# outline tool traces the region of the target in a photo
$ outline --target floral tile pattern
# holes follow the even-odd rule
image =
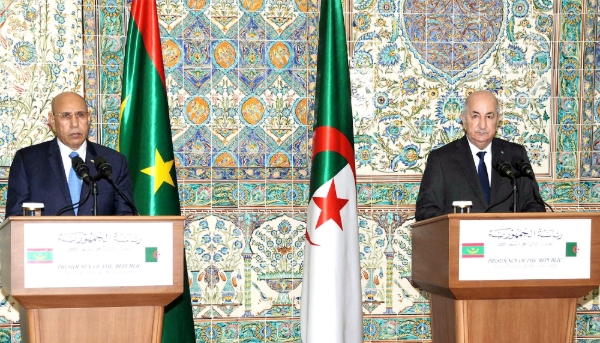
[[[240,319],[239,321],[231,322],[204,320],[195,323],[197,342],[228,342],[232,341],[247,342],[265,341],[270,342],[301,342],[300,331],[300,323],[298,319],[288,320],[282,319],[268,320]],[[416,316],[412,317],[407,316],[400,318],[369,318],[363,320],[365,340],[372,342],[395,340],[404,340],[424,342],[431,342],[431,324],[429,318]]]
[[[562,12],[560,34],[559,53],[558,57],[559,69],[558,116],[557,121],[559,128],[558,132],[560,139],[558,140],[556,156],[557,162],[557,178],[573,179],[577,177],[577,152],[579,148],[577,137],[579,129],[575,123],[580,123],[579,108],[579,99],[581,92],[579,85],[581,81],[580,75],[582,46],[578,42],[582,37],[581,27],[582,19],[582,9],[583,3],[579,1],[561,1]]]
[[[577,315],[576,319],[575,328],[575,333],[578,338],[580,337],[585,338],[587,337],[600,336],[600,317],[598,313],[582,313]]]
[[[582,137],[581,142],[581,177],[597,177],[599,173],[600,159],[599,145],[600,139],[598,128],[598,121],[600,118],[598,114],[598,88],[597,84],[600,75],[597,69],[600,65],[596,57],[598,47],[599,49],[598,40],[600,33],[597,28],[598,18],[598,6],[597,2],[588,0],[583,3],[587,9],[588,14],[584,16],[584,29],[582,34],[582,38],[587,41],[583,48],[583,81],[581,119],[581,133]],[[569,14],[570,18],[575,15]]]
[[[551,134],[551,38],[548,27],[551,22],[552,7],[543,2],[509,1],[446,1],[426,2],[409,0],[396,2],[380,1],[355,1],[354,29],[353,100],[355,116],[357,160],[359,172],[377,175],[400,173],[406,175],[422,173],[426,156],[432,150],[463,135],[459,118],[466,96],[477,89],[487,89],[497,94],[504,114],[498,136],[526,145],[537,173],[550,174],[550,166],[547,155],[550,150]]]
[[[525,145],[540,183],[541,196],[558,211],[598,211],[600,151],[598,45],[599,4],[594,0],[499,0],[483,1],[353,0],[350,16],[352,97],[354,109],[361,265],[365,340],[373,341],[431,341],[428,295],[411,282],[411,228],[421,177],[429,151],[463,135],[459,117],[467,95],[476,90],[485,88],[497,94],[504,114],[498,136]],[[318,1],[232,0],[157,0],[181,205],[186,218],[185,247],[198,342],[300,341],[299,317],[307,201],[309,189],[318,28]],[[0,0],[0,125],[0,207],[5,205],[9,166],[16,149],[50,139],[46,116],[51,98],[66,89],[82,92],[94,113],[90,139],[116,147],[124,47],[131,0]],[[600,342],[599,289],[579,299],[574,343]],[[21,342],[17,305],[5,295],[0,302],[0,342]]]
[[[47,114],[52,97],[66,89],[81,91],[83,86],[83,77],[78,71],[82,64],[83,57],[81,46],[82,39],[81,18],[82,9],[77,0],[63,0],[49,3],[34,1],[0,1],[0,74],[2,81],[0,97],[0,177],[7,179],[8,168],[16,151],[20,148],[47,140],[51,135],[47,122]]]
[[[0,327],[0,342],[3,343],[9,343],[13,342],[13,329],[12,331],[11,327]]]
[[[298,317],[304,254],[304,237],[306,214],[304,210],[288,211],[258,210],[244,211],[187,211],[188,224],[185,233],[185,246],[189,272],[192,300],[197,318],[255,317]],[[411,237],[409,224],[415,220],[410,212],[373,211],[359,211],[359,224],[361,248],[361,266],[363,289],[363,307],[367,315],[395,314],[412,315],[428,314],[428,296],[410,282]]]

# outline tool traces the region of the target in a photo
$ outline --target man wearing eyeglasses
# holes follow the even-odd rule
[[[114,150],[87,140],[91,119],[85,100],[78,93],[64,92],[54,98],[51,105],[52,111],[48,113],[49,124],[56,137],[52,140],[21,149],[17,151],[10,169],[7,197],[6,217],[23,214],[22,204],[28,202],[44,203],[43,215],[55,215],[62,209],[71,205],[75,208],[65,211],[64,215],[93,215],[93,200],[91,195],[86,201],[85,199],[91,188],[72,168],[72,159],[78,156],[84,161],[92,177],[98,173],[93,161],[96,156],[104,157],[112,168],[112,180],[128,199],[132,200],[132,185],[126,159],[123,155]],[[124,215],[133,214],[132,210],[105,178],[97,181],[97,215]]]

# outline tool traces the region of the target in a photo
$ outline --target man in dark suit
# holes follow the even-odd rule
[[[125,156],[114,150],[87,140],[90,123],[90,114],[84,99],[76,93],[66,92],[55,97],[52,102],[52,110],[48,115],[49,124],[57,137],[53,140],[21,149],[16,154],[10,169],[7,197],[6,216],[22,215],[22,205],[26,202],[44,203],[43,215],[56,215],[60,209],[84,200],[85,196],[91,187],[72,171],[72,158],[74,152],[84,160],[92,177],[98,173],[93,162],[96,156],[104,157],[112,168],[112,178],[114,182],[128,199],[132,200],[132,185]],[[133,214],[132,210],[106,179],[101,179],[98,183],[97,210],[99,215],[122,215]],[[93,215],[93,200],[91,195],[90,198],[75,209],[64,213],[68,215]],[[77,184],[82,190],[77,193]],[[76,185],[70,188],[70,184]]]
[[[453,201],[472,201],[471,212],[512,212],[514,203],[512,194],[513,188],[510,178],[500,175],[494,167],[500,160],[509,163],[520,160],[529,163],[525,147],[494,137],[500,120],[499,106],[495,95],[487,91],[473,92],[467,99],[461,118],[466,136],[431,152],[424,172],[416,205],[416,220],[422,220],[453,212]],[[517,187],[517,212],[544,212],[545,208],[540,197],[537,182],[526,175],[516,179]],[[517,173],[512,167],[508,166],[512,173]]]

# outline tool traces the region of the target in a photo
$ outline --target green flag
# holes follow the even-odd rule
[[[363,343],[362,298],[360,276],[355,165],[353,123],[351,104],[351,93],[342,0],[321,0],[315,103],[315,124],[313,138],[313,152],[310,183],[310,198],[308,209],[301,303],[301,335],[303,343]]]
[[[146,247],[145,250],[145,262],[158,262],[158,252],[157,247]]]
[[[465,258],[483,258],[484,256],[484,243],[463,243],[462,246],[462,257]]]
[[[577,255],[578,250],[577,243],[575,242],[567,242],[566,245],[566,257],[576,257]]]
[[[128,159],[133,186],[134,200],[140,214],[153,216],[162,215],[180,215],[180,211],[171,132],[157,11],[155,1],[143,0],[134,0],[131,6],[131,14],[128,28],[124,68],[119,135],[119,149]],[[187,274],[187,270],[184,257],[184,293],[165,308],[162,338],[162,343],[180,343],[195,342],[195,334]]]

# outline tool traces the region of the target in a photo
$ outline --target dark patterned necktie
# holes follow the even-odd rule
[[[481,185],[488,205],[490,204],[490,187],[487,169],[486,165],[484,161],[484,155],[486,154],[485,150],[477,153],[478,158],[479,156],[478,174]]]

